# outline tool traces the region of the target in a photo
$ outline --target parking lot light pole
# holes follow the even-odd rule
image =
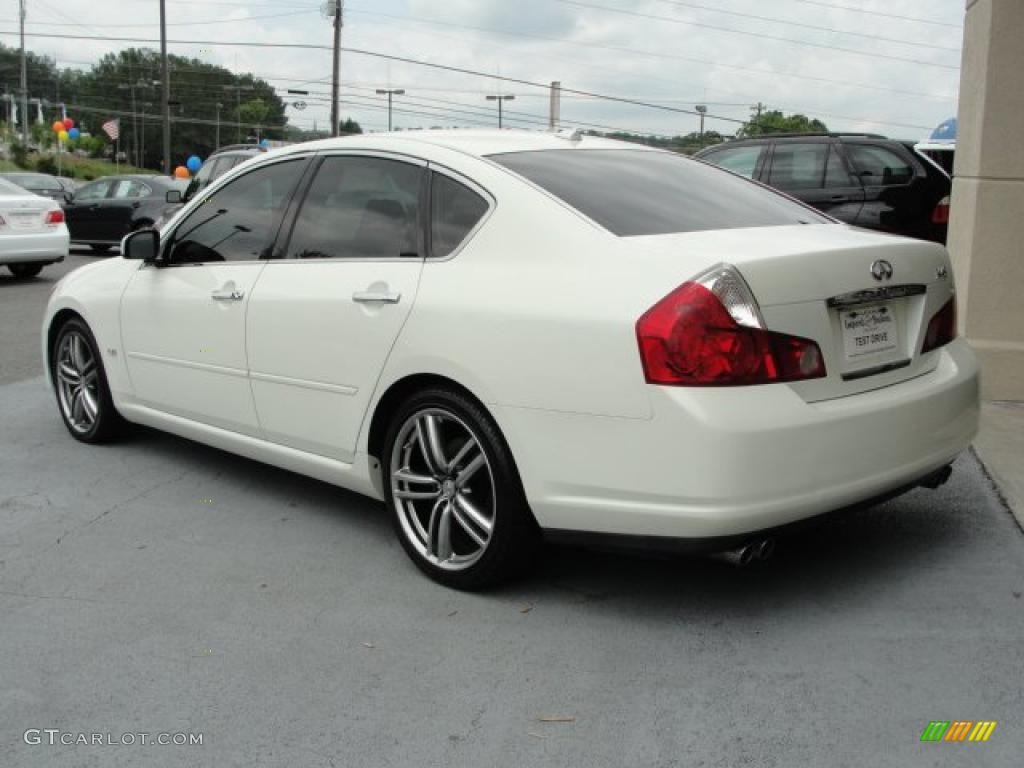
[[[696,105],[695,108],[700,115],[699,144],[700,148],[704,148],[704,131],[705,115],[707,111],[707,105]]]
[[[512,94],[486,94],[486,99],[490,101],[497,101],[498,105],[498,126],[500,130],[503,126],[503,102],[506,101],[514,100],[515,96]]]
[[[392,104],[393,96],[398,95],[404,95],[405,93],[404,89],[376,89],[376,93],[379,95],[387,95],[388,99],[388,132],[392,131],[393,127],[392,116]]]

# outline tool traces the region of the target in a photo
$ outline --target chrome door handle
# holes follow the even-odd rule
[[[399,302],[401,298],[401,293],[397,292],[379,291],[358,291],[352,294],[352,300],[359,303],[382,303],[395,304]]]
[[[225,289],[220,291],[214,291],[211,295],[211,299],[219,301],[241,301],[244,297],[244,292],[236,290],[226,291]]]

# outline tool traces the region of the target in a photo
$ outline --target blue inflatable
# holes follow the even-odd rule
[[[186,162],[186,166],[190,173],[194,174],[199,171],[203,164],[201,159],[198,156],[194,155],[188,158]]]
[[[931,133],[930,141],[939,142],[955,142],[957,135],[957,118],[953,117],[943,122]]]

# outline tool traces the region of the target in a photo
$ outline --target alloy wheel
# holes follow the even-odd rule
[[[496,508],[495,481],[490,463],[478,437],[462,420],[447,410],[433,407],[417,411],[405,420],[393,444],[390,481],[391,493],[403,534],[421,556],[436,567],[451,571],[465,570],[477,562],[487,550],[494,531]]]
[[[99,368],[89,343],[81,333],[75,330],[71,330],[62,336],[59,344],[55,369],[60,406],[66,421],[76,433],[85,434],[92,430],[99,416],[100,398]]]

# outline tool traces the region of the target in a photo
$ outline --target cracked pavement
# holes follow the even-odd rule
[[[960,458],[950,484],[935,492],[920,490],[877,508],[826,521],[781,543],[776,559],[756,569],[736,570],[718,562],[631,557],[551,548],[534,576],[496,592],[474,595],[451,592],[424,579],[401,551],[379,504],[324,484],[156,432],[141,429],[121,444],[86,447],[68,437],[37,371],[0,389],[0,766],[558,766],[1002,766],[1018,764],[1023,743],[1024,538],[971,454]],[[69,732],[202,732],[203,746],[28,746],[21,738],[27,728],[57,728]],[[1000,722],[987,744],[921,744],[921,732],[935,719],[992,719]],[[16,287],[3,285],[0,302]]]

